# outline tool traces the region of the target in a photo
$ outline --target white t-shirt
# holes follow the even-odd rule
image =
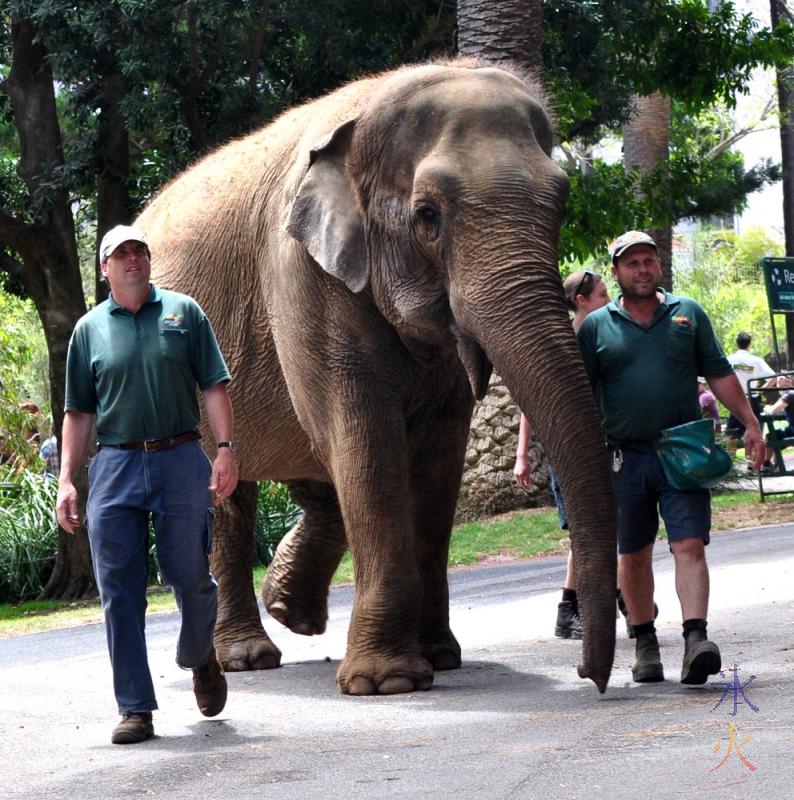
[[[740,349],[726,357],[732,365],[745,393],[747,392],[747,384],[750,379],[768,377],[775,374],[774,370],[761,358],[751,353],[745,349]]]

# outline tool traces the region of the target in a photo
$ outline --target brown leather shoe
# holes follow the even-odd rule
[[[154,731],[151,712],[132,713],[123,714],[122,720],[114,727],[111,739],[112,743],[117,744],[132,744],[141,742],[154,736]]]
[[[199,709],[203,715],[210,717],[218,715],[225,707],[227,696],[227,684],[223,670],[216,656],[215,649],[213,648],[206,663],[200,667],[193,669],[193,689]]]

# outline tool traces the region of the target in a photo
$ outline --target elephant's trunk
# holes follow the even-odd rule
[[[564,302],[561,284],[553,256],[543,263],[501,263],[495,270],[492,259],[486,274],[481,268],[463,291],[452,291],[451,300],[457,325],[478,343],[532,425],[558,477],[568,519],[584,636],[583,657],[578,674],[593,680],[601,692],[605,690],[613,664],[615,640],[616,557],[616,526],[607,453],[596,406]],[[536,243],[522,251],[536,253],[543,250]]]

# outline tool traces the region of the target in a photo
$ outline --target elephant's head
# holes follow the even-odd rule
[[[605,689],[614,655],[615,531],[608,469],[597,412],[565,307],[556,258],[557,241],[568,189],[566,176],[551,158],[552,130],[537,86],[501,69],[468,64],[450,64],[400,70],[379,86],[353,119],[345,120],[312,147],[286,226],[323,268],[346,283],[352,292],[368,291],[410,349],[414,341],[457,348],[476,396],[483,396],[493,364],[540,437],[558,474],[570,522],[585,629],[584,662],[579,671]]]

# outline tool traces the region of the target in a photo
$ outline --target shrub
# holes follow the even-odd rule
[[[0,602],[17,602],[38,596],[49,578],[56,558],[59,532],[55,511],[57,483],[27,469],[13,472],[9,464],[0,469]],[[255,534],[256,559],[258,564],[269,564],[282,537],[298,520],[303,511],[292,501],[286,485],[267,481],[259,484]],[[154,583],[162,583],[155,555],[154,534],[150,523],[150,580]]]
[[[302,511],[293,501],[285,484],[268,481],[259,482],[255,532],[256,564],[268,565],[272,560],[279,542],[301,516]]]
[[[13,602],[38,596],[49,578],[56,557],[59,531],[55,514],[56,482],[29,470],[24,470],[16,474],[12,481],[10,471],[7,467],[0,475],[0,602]]]

